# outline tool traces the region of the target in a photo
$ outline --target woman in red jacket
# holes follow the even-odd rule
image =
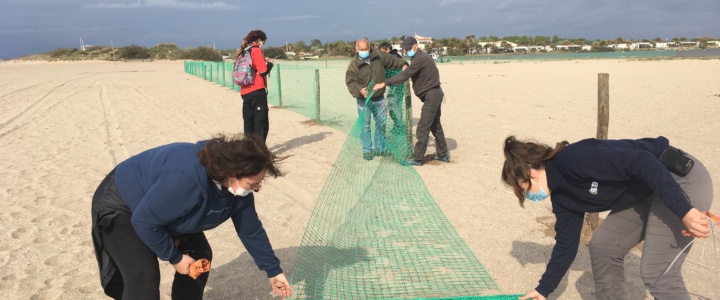
[[[253,84],[241,86],[240,94],[243,100],[243,108],[244,134],[254,134],[266,141],[269,129],[269,122],[267,96],[267,76],[270,72],[273,65],[271,60],[264,57],[260,48],[264,45],[267,39],[266,34],[260,30],[252,30],[244,39],[242,45],[238,51],[236,59],[247,51],[250,51],[252,62],[252,67],[255,71],[255,78]]]

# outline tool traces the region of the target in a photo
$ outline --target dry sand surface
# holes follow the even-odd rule
[[[203,140],[218,132],[232,133],[242,131],[241,101],[238,93],[184,73],[182,62],[161,61],[149,63],[75,62],[33,63],[0,63],[0,227],[3,233],[0,245],[0,289],[5,299],[103,299],[90,234],[90,200],[97,185],[117,163],[145,149],[172,142]],[[720,84],[720,60],[666,60],[644,61],[609,59],[549,62],[526,62],[440,65],[442,84],[446,94],[442,118],[453,161],[448,164],[431,163],[416,168],[440,207],[504,293],[524,293],[534,288],[543,272],[553,244],[552,216],[548,202],[519,207],[513,195],[499,181],[502,140],[509,134],[551,143],[563,140],[574,141],[596,135],[597,73],[610,73],[610,138],[635,138],[664,135],[675,145],[701,158],[715,178],[716,195],[720,194]],[[257,200],[259,214],[288,275],[292,271],[293,260],[315,201],[347,135],[326,126],[313,126],[302,116],[285,109],[271,109],[268,145],[273,151],[292,156],[282,165],[288,176],[267,181]],[[264,274],[257,269],[235,234],[230,221],[207,234],[214,251],[213,272],[206,290],[206,299],[270,299],[270,288]],[[720,258],[708,238],[697,243],[683,269],[693,299],[720,299]],[[587,248],[581,246],[577,258],[551,299],[593,299],[593,283]],[[639,276],[640,252],[633,252],[626,257],[627,283],[630,299],[648,299]],[[169,299],[173,267],[161,262],[163,299]],[[414,100],[415,116],[419,116],[420,101]],[[716,199],[713,211],[720,212],[720,204]]]

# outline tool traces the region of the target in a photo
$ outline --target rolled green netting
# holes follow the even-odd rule
[[[348,133],[347,138],[325,183],[306,228],[295,261],[291,277],[295,299],[449,299],[462,300],[485,299],[516,299],[517,295],[502,295],[495,283],[446,218],[413,168],[404,164],[412,152],[412,118],[408,85],[386,88],[387,110],[379,109],[373,101],[367,101],[364,109],[358,116],[356,99],[351,96],[345,86],[345,63],[323,68],[316,65],[277,64],[268,77],[268,103],[297,112],[313,120]],[[239,91],[232,83],[232,63],[193,62],[185,61],[185,72]],[[379,152],[370,160],[364,160],[360,138],[363,127],[363,118],[374,111],[386,123],[385,127],[376,130],[374,117],[369,127],[372,137],[379,132],[386,133],[382,139],[388,151]],[[387,70],[386,78],[396,75],[401,70]]]
[[[393,130],[393,118],[388,118],[383,139],[391,153],[380,153],[371,160],[364,160],[361,142],[364,115],[378,109],[374,102],[367,100],[365,107],[354,124],[323,187],[307,225],[295,260],[291,277],[295,299],[515,299],[519,295],[501,295],[498,287],[446,218],[413,168],[403,163],[410,154],[404,125],[399,129]],[[390,88],[385,97],[405,108],[403,88]],[[370,127],[373,135],[377,134],[374,118]]]

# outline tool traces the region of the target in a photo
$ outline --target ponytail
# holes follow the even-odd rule
[[[267,37],[265,33],[261,30],[254,30],[249,32],[247,36],[244,38],[240,48],[238,50],[236,54],[236,59],[243,53],[245,48],[252,43],[256,42],[257,40],[266,41]]]

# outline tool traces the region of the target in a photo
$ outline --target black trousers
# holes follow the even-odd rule
[[[244,132],[246,134],[254,134],[259,137],[264,141],[266,141],[269,129],[269,115],[266,89],[261,89],[242,96],[243,102],[243,110]]]
[[[416,135],[417,141],[414,147],[413,159],[418,160],[423,160],[425,154],[429,143],[429,134],[432,133],[435,138],[436,154],[440,156],[446,155],[448,151],[444,132],[440,121],[441,113],[441,105],[444,95],[440,87],[429,90],[419,97],[423,103],[421,111],[421,115],[416,128]]]
[[[105,226],[101,230],[93,229],[100,240],[101,249],[97,249],[98,246],[96,242],[96,255],[106,254],[117,271],[109,273],[112,278],[108,280],[104,289],[106,294],[115,299],[160,299],[159,287],[160,283],[160,270],[157,256],[137,235],[131,223],[131,215],[126,213],[115,213],[110,226]],[[209,272],[201,275],[195,280],[188,276],[175,272],[172,290],[172,299],[202,299],[204,289],[209,276]],[[177,249],[195,259],[206,258],[212,261],[212,250],[203,232],[200,232],[173,237],[179,243]],[[113,210],[102,197],[107,196],[118,195],[111,173],[108,180],[103,181],[98,189],[106,192],[96,194],[93,200],[93,211]],[[101,274],[104,274],[103,267],[101,263]]]

